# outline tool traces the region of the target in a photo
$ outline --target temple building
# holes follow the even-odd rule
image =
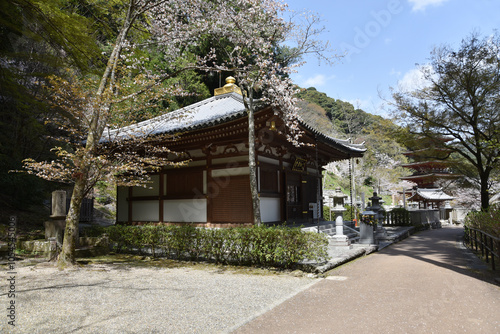
[[[151,184],[146,187],[117,187],[117,223],[138,224],[149,222],[164,223],[192,223],[197,226],[222,227],[253,225],[253,215],[249,173],[248,116],[240,89],[236,86],[233,78],[229,77],[225,86],[216,90],[215,96],[175,111],[123,128],[110,131],[110,135],[122,133],[138,136],[152,136],[162,134],[175,134],[176,139],[161,144],[176,152],[183,152],[183,159],[189,159],[182,167],[164,167],[161,171],[151,174]],[[364,156],[364,146],[329,137],[301,121],[300,127],[303,132],[301,140],[305,145],[296,148],[286,138],[286,127],[278,112],[269,106],[263,106],[255,112],[256,156],[259,199],[262,223],[293,222],[301,223],[310,221],[321,216],[322,200],[322,167],[330,162]],[[179,158],[173,153],[172,160]]]

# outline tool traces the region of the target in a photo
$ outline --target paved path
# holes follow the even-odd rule
[[[462,247],[459,241],[463,228],[445,227],[438,230],[424,231],[378,252],[333,270],[332,276],[320,281],[311,287],[236,330],[236,333],[500,333],[500,287],[491,283],[491,277],[482,273],[481,263]]]

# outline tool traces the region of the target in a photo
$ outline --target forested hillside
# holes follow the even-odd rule
[[[29,0],[25,1],[0,1],[0,189],[0,204],[2,219],[6,218],[11,210],[35,210],[39,212],[50,212],[40,204],[49,199],[51,190],[71,186],[47,181],[25,173],[11,172],[23,170],[23,159],[32,159],[39,161],[56,159],[52,148],[56,146],[67,148],[73,143],[83,139],[60,126],[70,118],[66,111],[55,103],[55,91],[64,85],[76,87],[77,82],[84,83],[74,93],[74,101],[61,101],[57,103],[76,103],[85,97],[85,91],[96,83],[99,74],[106,65],[106,55],[112,51],[114,36],[122,23],[125,1],[106,1]],[[127,110],[120,122],[134,122],[190,104],[209,96],[211,87],[218,86],[218,74],[192,71],[186,71],[163,83],[164,87],[176,87],[158,101],[159,108],[145,108],[143,104],[137,102],[124,106]],[[150,58],[148,71],[154,72],[156,68],[173,68],[177,65],[168,62],[161,51],[153,47],[144,48],[131,62],[118,65],[122,69],[133,69],[137,62]],[[145,37],[140,29],[132,29],[130,40],[139,41]],[[196,50],[185,53],[185,58],[176,60],[181,63],[196,57]]]
[[[397,190],[401,190],[402,186],[399,177],[410,172],[398,166],[408,160],[402,153],[407,150],[398,143],[398,139],[404,134],[404,130],[396,125],[390,120],[377,115],[373,115],[353,106],[351,103],[330,97],[312,87],[304,90],[297,96],[301,98],[302,113],[301,117],[307,122],[324,132],[343,139],[349,138],[354,142],[359,143],[364,142],[367,150],[363,159],[359,159],[354,167],[356,188],[369,193],[375,188],[379,189],[386,195]],[[339,185],[343,187],[346,193],[350,184],[346,180],[349,176],[348,162],[334,164],[328,168],[330,175],[325,185],[327,188]]]
[[[317,91],[314,87],[310,87],[298,94],[298,97],[312,103],[319,105],[325,111],[325,115],[331,122],[334,127],[348,136],[356,135],[362,133],[364,129],[373,124],[378,122],[381,118],[380,116],[373,115],[353,106],[351,103],[329,97],[324,93]]]

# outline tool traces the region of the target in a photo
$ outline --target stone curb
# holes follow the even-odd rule
[[[306,271],[321,274],[334,268],[356,259],[363,256],[368,255],[389,246],[390,245],[405,239],[418,231],[415,227],[405,227],[395,231],[388,231],[389,236],[377,245],[372,245],[354,244],[352,249],[338,256],[332,257],[327,263],[302,263],[301,266]]]
[[[334,268],[351,261],[355,259],[374,252],[377,251],[378,247],[377,245],[371,245],[364,247],[359,247],[353,248],[351,252],[338,257],[333,258],[324,265],[315,267],[314,272],[319,273],[323,273]]]

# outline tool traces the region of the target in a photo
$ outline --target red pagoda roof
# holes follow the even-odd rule
[[[450,165],[450,163],[446,161],[438,160],[434,160],[430,161],[426,161],[416,162],[405,164],[403,164],[400,166],[415,169],[420,169],[424,168],[429,169],[437,169],[435,168],[441,169],[442,167],[446,167]]]
[[[446,158],[452,151],[451,149],[443,148],[424,148],[426,149],[422,149],[413,151],[403,152],[402,154],[406,156],[420,157],[425,158],[435,158],[439,156],[439,158]]]
[[[403,180],[408,180],[414,182],[418,180],[434,179],[443,178],[448,178],[448,179],[452,178],[456,178],[460,176],[461,175],[456,174],[446,173],[429,173],[425,174],[421,174],[401,177],[399,178]]]
[[[400,177],[401,180],[405,180],[413,182],[417,184],[419,188],[435,187],[434,182],[440,179],[450,179],[457,178],[461,175],[446,173],[441,173],[437,172],[431,173],[428,172],[424,174],[415,174],[408,176]]]

